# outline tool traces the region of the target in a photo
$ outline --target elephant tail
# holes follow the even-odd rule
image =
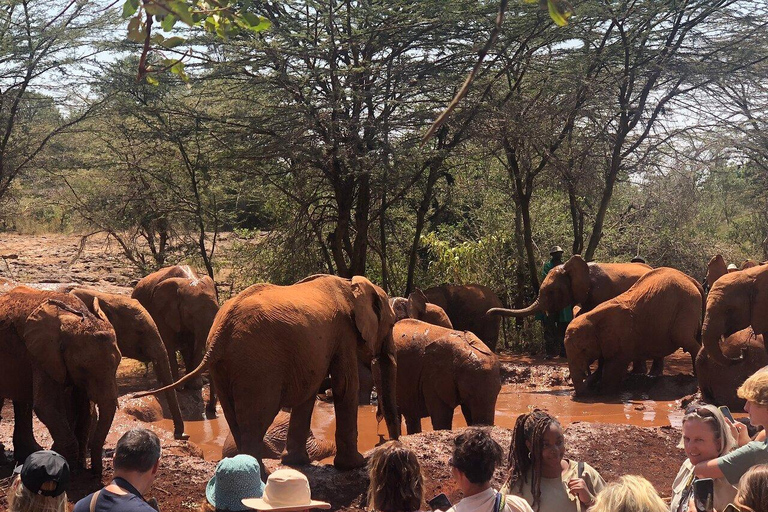
[[[145,396],[158,394],[167,391],[175,389],[198,376],[202,374],[206,369],[211,359],[211,352],[209,349],[205,354],[200,364],[192,371],[188,373],[175,382],[161,388],[137,393],[131,395],[131,398],[140,398]]]

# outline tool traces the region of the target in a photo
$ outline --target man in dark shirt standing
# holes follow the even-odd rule
[[[149,490],[157,475],[161,450],[159,438],[152,431],[145,429],[135,429],[125,433],[117,442],[113,460],[114,478],[110,484],[95,493],[89,495],[77,502],[73,512],[154,512],[155,508],[145,501],[143,494]]]

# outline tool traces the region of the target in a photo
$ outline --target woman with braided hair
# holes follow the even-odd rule
[[[509,456],[509,464],[512,471],[507,484],[511,493],[522,497],[538,512],[583,512],[594,503],[595,496],[605,485],[605,481],[594,468],[585,463],[579,463],[565,459],[565,444],[562,427],[557,419],[540,409],[518,417],[514,428]]]

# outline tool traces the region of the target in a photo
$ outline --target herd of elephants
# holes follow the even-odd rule
[[[32,411],[49,430],[55,449],[78,467],[84,467],[89,454],[93,471],[102,472],[102,450],[118,405],[117,367],[122,356],[152,363],[161,388],[136,395],[164,393],[178,439],[186,437],[175,388],[202,389],[206,372],[211,392],[205,415],[214,418],[218,399],[237,450],[261,458],[265,453],[264,435],[281,409],[290,409],[282,462],[294,465],[309,463],[310,422],[318,390],[330,387],[336,418],[334,466],[344,470],[365,464],[357,443],[358,403],[368,403],[375,385],[379,415],[385,420],[390,439],[399,437],[403,417],[408,433],[420,432],[422,418],[429,417],[435,429],[451,428],[455,407],[460,406],[468,424],[493,424],[497,397],[501,389],[500,362],[495,353],[501,318],[555,313],[572,306],[575,316],[566,330],[565,347],[575,395],[597,394],[617,389],[632,362],[632,371],[645,373],[647,359],[653,360],[650,374],[661,375],[664,357],[681,348],[691,355],[702,394],[707,401],[739,408],[734,390],[747,376],[768,363],[763,336],[768,333],[768,265],[747,264],[740,270],[728,273],[721,255],[710,260],[706,292],[697,280],[673,268],[652,268],[642,263],[589,263],[577,255],[547,273],[536,300],[524,310],[505,309],[492,289],[481,285],[441,285],[394,299],[365,277],[344,278],[317,274],[292,285],[254,284],[219,307],[215,283],[208,277],[199,277],[187,266],[167,267],[142,278],[130,297],[81,288],[47,291],[10,282],[2,283],[0,299],[0,398],[14,401],[14,456],[18,461],[39,448],[33,434]],[[176,352],[180,353],[186,370],[181,377]]]

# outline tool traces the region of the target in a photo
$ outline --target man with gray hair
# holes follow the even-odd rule
[[[161,451],[159,439],[155,433],[150,430],[139,428],[127,432],[118,440],[113,457],[114,478],[110,484],[98,491],[89,495],[77,502],[73,512],[154,512],[156,508],[156,502],[151,505],[142,497],[150,488],[157,475]]]

